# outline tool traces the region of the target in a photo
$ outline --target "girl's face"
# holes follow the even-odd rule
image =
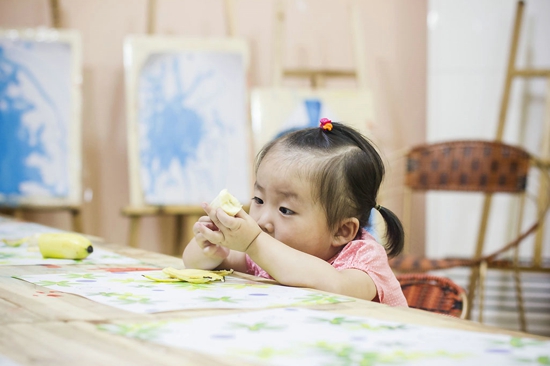
[[[257,178],[254,189],[254,195],[250,208],[250,216],[258,223],[262,230],[276,239],[293,248],[325,260],[329,259],[337,253],[338,247],[333,245],[334,235],[328,228],[325,213],[320,203],[313,199],[311,183],[298,174],[297,170],[276,157],[280,154],[276,152],[270,154],[264,158],[257,171]]]

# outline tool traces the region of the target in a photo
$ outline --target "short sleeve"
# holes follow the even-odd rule
[[[359,240],[355,240],[347,244],[342,250],[331,262],[332,266],[338,270],[351,269],[357,269],[366,273],[372,278],[377,290],[377,297],[373,300],[392,306],[401,306],[408,307],[407,302],[404,296],[399,283],[389,265],[387,255],[383,246],[378,243],[367,233]]]

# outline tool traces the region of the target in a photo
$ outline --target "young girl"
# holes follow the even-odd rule
[[[376,198],[384,173],[384,165],[378,153],[365,137],[352,128],[323,118],[319,128],[308,128],[288,133],[267,144],[258,155],[255,168],[256,180],[249,215],[243,209],[233,218],[220,209],[212,210],[208,204],[202,204],[208,216],[201,217],[194,226],[194,237],[183,252],[183,260],[186,268],[217,269],[231,269],[275,280],[284,285],[311,288],[383,303],[393,306],[408,306],[399,284],[388,264],[388,257],[398,255],[403,246],[403,230],[399,219],[388,209],[376,204]],[[388,255],[384,247],[363,229],[368,223],[372,208],[376,208],[385,220]]]

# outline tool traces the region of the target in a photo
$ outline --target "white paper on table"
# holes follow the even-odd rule
[[[47,258],[43,258],[37,246],[33,246],[25,243],[17,247],[10,246],[2,242],[2,238],[10,240],[20,239],[43,233],[54,233],[67,232],[39,224],[22,222],[2,222],[0,225],[0,265],[39,265],[52,264],[56,265],[71,264],[134,264],[143,263],[139,260],[123,256],[115,253],[95,247],[93,252],[86,258],[82,260]]]
[[[8,239],[12,240],[16,239],[20,239],[31,236],[36,234],[47,233],[54,233],[67,232],[62,230],[46,226],[40,224],[23,222],[16,222],[7,220],[4,222],[0,222],[0,239]]]
[[[204,284],[196,284],[185,282],[162,283],[149,280],[141,275],[146,274],[155,277],[163,277],[162,271],[136,271],[132,272],[94,273],[75,273],[16,276],[18,278],[49,289],[79,295],[100,303],[136,313],[152,313],[187,309],[244,308],[248,309],[272,307],[301,306],[356,301],[352,298],[331,294],[326,294],[300,288],[289,287],[255,282],[227,276],[225,282],[216,281]]]
[[[550,341],[544,341],[500,335],[405,324],[354,316],[348,316],[316,310],[292,308],[275,309],[218,316],[139,323],[98,324],[98,329],[113,333],[169,346],[197,351],[222,357],[239,357],[252,362],[268,365],[455,365],[534,365],[547,364],[550,359]]]

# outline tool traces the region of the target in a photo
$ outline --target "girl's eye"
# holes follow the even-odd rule
[[[263,204],[263,200],[256,196],[255,195],[252,199],[252,201],[253,201],[257,204],[261,204],[259,205]]]
[[[294,211],[293,211],[289,209],[284,207],[280,207],[279,210],[282,214],[286,215],[290,215],[294,214]]]

